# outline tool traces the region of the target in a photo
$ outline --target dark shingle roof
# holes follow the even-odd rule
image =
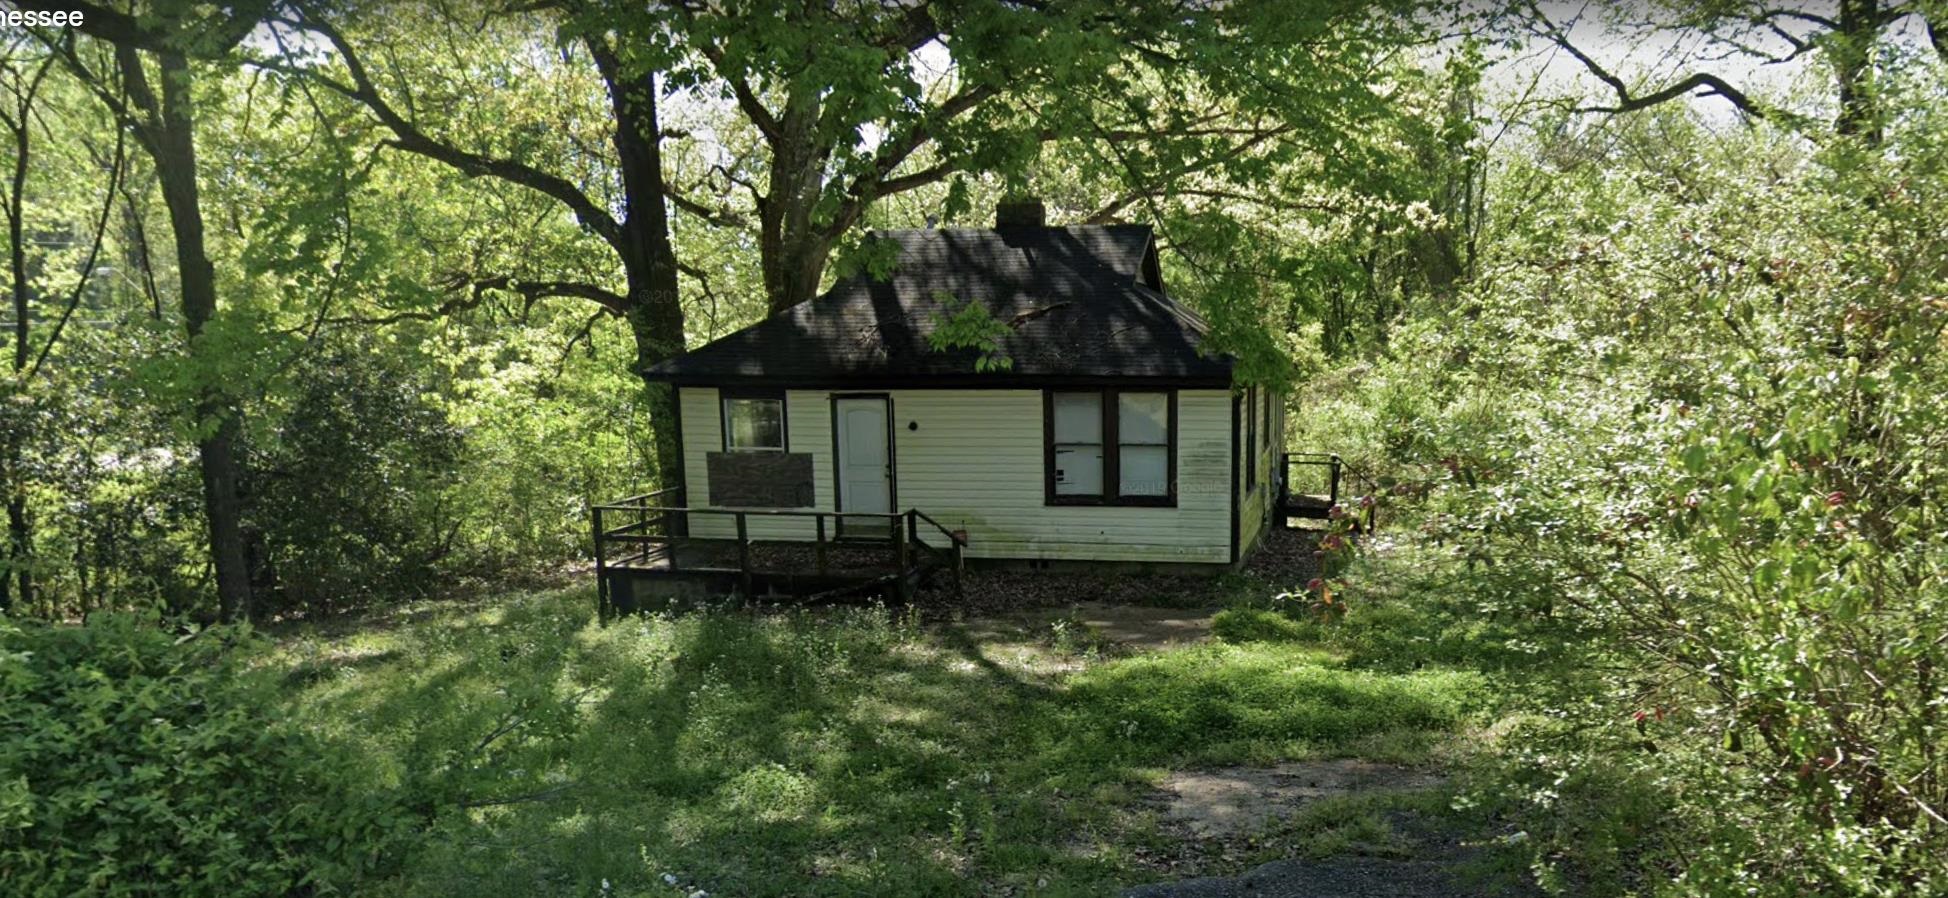
[[[1133,379],[1193,385],[1229,385],[1231,360],[1200,353],[1208,325],[1159,290],[1151,231],[1146,225],[889,231],[876,234],[899,244],[896,266],[885,281],[862,274],[840,280],[829,292],[648,370],[649,376],[682,384],[763,384],[817,386],[925,383],[1017,385]],[[976,374],[976,350],[932,351],[925,337],[950,310],[941,297],[980,302],[1008,329],[999,350],[1013,361],[1009,370]]]

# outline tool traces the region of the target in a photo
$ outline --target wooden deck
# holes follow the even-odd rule
[[[1289,529],[1295,529],[1294,520],[1329,520],[1333,507],[1341,505],[1342,489],[1349,480],[1366,495],[1373,495],[1374,485],[1335,454],[1309,453],[1286,453],[1282,455],[1283,471],[1275,515],[1278,524]],[[1346,509],[1347,513],[1356,514],[1355,528],[1363,532],[1371,532],[1377,522],[1377,502],[1360,509]]]
[[[651,608],[676,600],[732,595],[747,599],[784,598],[807,603],[854,597],[879,597],[889,601],[904,602],[920,584],[938,575],[949,576],[958,592],[966,539],[916,509],[890,513],[840,513],[791,509],[725,509],[685,507],[680,489],[670,489],[592,508],[598,587],[598,613],[605,621],[614,614]],[[766,519],[811,520],[814,539],[806,541],[770,541],[751,538],[751,523]],[[690,537],[693,521],[730,519],[735,538]],[[837,537],[842,519],[848,533],[870,532],[879,538]]]

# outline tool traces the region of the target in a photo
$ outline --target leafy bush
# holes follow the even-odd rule
[[[1918,112],[1894,159],[1817,152],[1764,134],[1707,146],[1675,129],[1604,134],[1602,143],[1675,154],[1676,169],[1617,175],[1614,159],[1535,164],[1507,175],[1551,186],[1551,201],[1510,219],[1480,277],[1454,309],[1398,335],[1396,358],[1376,381],[1425,384],[1413,403],[1378,389],[1372,399],[1387,430],[1425,434],[1425,446],[1387,443],[1413,492],[1430,496],[1424,534],[1452,551],[1466,582],[1455,597],[1494,609],[1485,619],[1519,637],[1529,620],[1556,620],[1588,643],[1581,675],[1529,697],[1539,715],[1567,721],[1540,752],[1536,782],[1632,782],[1662,792],[1669,849],[1643,855],[1646,890],[1690,895],[1937,894],[1948,841],[1948,755],[1940,751],[1948,589],[1943,496],[1948,494],[1948,395],[1940,260],[1948,250],[1948,150],[1934,109]],[[1483,643],[1452,619],[1418,618],[1438,597],[1368,633],[1376,649],[1393,642],[1431,658]],[[1540,864],[1590,840],[1583,830],[1534,828]],[[1540,820],[1560,814],[1554,787],[1527,789]]]
[[[18,626],[0,618],[0,841],[0,893],[28,896],[118,895],[283,895],[306,891],[327,893],[373,865],[403,820],[380,791],[360,789],[355,771],[314,738],[281,720],[266,682],[236,661],[246,634],[215,628],[182,639],[134,617],[102,615],[82,627]]]
[[[253,491],[250,521],[265,543],[258,576],[260,614],[337,612],[383,597],[394,600],[423,593],[435,582],[438,563],[449,554],[460,523],[451,513],[448,493],[456,484],[462,435],[432,398],[435,388],[423,372],[346,349],[307,360],[288,410],[254,432],[250,458]]]

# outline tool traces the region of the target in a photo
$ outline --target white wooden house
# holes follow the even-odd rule
[[[829,568],[828,545],[895,540],[919,558],[945,544],[965,558],[1035,563],[1147,563],[1218,571],[1242,562],[1272,521],[1282,466],[1283,407],[1278,398],[1237,380],[1232,359],[1206,350],[1207,324],[1164,292],[1154,237],[1147,226],[1043,227],[1036,203],[1025,213],[1007,207],[997,228],[887,231],[874,235],[898,246],[890,274],[849,276],[812,300],[654,367],[647,373],[677,388],[684,464],[680,504],[670,505],[675,492],[634,500],[639,507],[683,510],[683,514],[612,516],[597,532],[641,523],[644,563],[680,561],[656,536],[737,543],[748,582],[750,545],[815,547],[820,564]],[[935,347],[928,335],[968,303],[985,307],[994,350]]]

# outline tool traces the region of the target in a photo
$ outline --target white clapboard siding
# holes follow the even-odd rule
[[[683,387],[680,392],[687,505],[696,508],[712,507],[709,502],[707,453],[722,451],[723,441],[719,394],[715,388]],[[790,391],[786,392],[786,438],[788,451],[812,453],[815,481],[815,506],[801,511],[832,510],[832,453],[828,394],[822,391]],[[747,518],[748,536],[756,540],[812,540],[815,536],[816,521],[809,517],[770,517],[755,514]],[[733,515],[691,514],[690,535],[705,538],[734,538],[736,530]],[[827,520],[827,533],[832,531],[833,521]]]
[[[1066,560],[1224,562],[1230,561],[1231,394],[1224,390],[1179,391],[1178,507],[1134,507],[1048,506],[1045,502],[1043,395],[1039,390],[891,390],[898,509],[917,508],[949,528],[967,530],[969,557]],[[830,392],[792,390],[786,395],[789,450],[813,454],[817,509],[830,511],[834,505]],[[716,389],[685,387],[681,395],[689,504],[708,506],[707,453],[722,450],[721,423]],[[754,516],[748,525],[753,539],[811,539],[812,521],[763,521]],[[693,515],[691,534],[726,538],[735,534],[729,516]]]
[[[1239,536],[1241,552],[1249,550],[1262,535],[1276,497],[1276,488],[1269,478],[1270,464],[1266,452],[1262,451],[1254,458],[1240,458],[1240,469],[1238,479],[1240,517],[1239,524]],[[1259,471],[1255,487],[1247,489],[1243,466],[1247,464],[1257,464]]]
[[[1224,562],[1229,560],[1229,392],[1221,390],[1179,391],[1178,504],[1175,508],[1096,506],[1048,506],[1045,501],[1043,394],[1038,390],[930,390],[894,392],[899,505],[921,509],[950,528],[968,531],[970,556],[1075,560]]]

